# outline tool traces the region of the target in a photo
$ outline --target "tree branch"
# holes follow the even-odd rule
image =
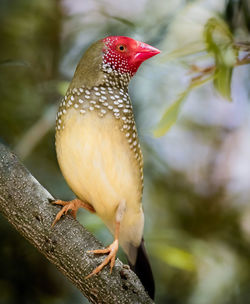
[[[109,272],[109,267],[106,267],[101,273],[86,280],[83,278],[87,275],[103,260],[103,256],[94,256],[85,252],[88,250],[100,248],[103,246],[71,216],[65,216],[56,225],[52,230],[51,225],[60,207],[51,204],[50,201],[54,198],[37,181],[19,161],[16,156],[0,142],[0,210],[12,225],[27,239],[75,285],[88,299],[92,303],[106,303],[110,304],[127,303],[136,303],[151,304],[153,303],[144,290],[142,285],[136,275],[127,267],[117,260],[111,276]]]

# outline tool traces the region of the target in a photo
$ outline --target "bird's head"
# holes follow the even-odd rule
[[[124,74],[125,73],[131,76],[135,74],[142,62],[160,53],[159,50],[147,44],[133,39],[128,37],[122,36],[109,36],[101,40],[103,43],[103,66],[106,71],[114,71],[120,74]]]
[[[111,84],[117,81],[126,85],[128,84],[130,78],[135,74],[142,62],[161,52],[159,50],[147,44],[140,42],[128,37],[120,36],[110,36],[98,41],[90,46],[83,56],[78,65],[73,79],[69,88],[79,87],[83,84],[89,87],[96,86],[102,84],[105,77]],[[109,77],[106,76],[108,72]]]

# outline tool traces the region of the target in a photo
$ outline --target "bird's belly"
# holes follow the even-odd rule
[[[115,216],[115,212],[118,205],[122,199],[126,199],[127,208],[137,210],[141,208],[140,204],[141,196],[141,184],[140,167],[132,149],[130,148],[124,133],[120,129],[120,122],[114,118],[110,113],[101,118],[94,112],[89,112],[84,115],[79,114],[73,107],[67,114],[64,120],[64,130],[57,132],[56,139],[56,147],[59,164],[63,174],[67,182],[75,194],[81,199],[91,204],[95,209],[98,215],[107,223],[111,221]]]

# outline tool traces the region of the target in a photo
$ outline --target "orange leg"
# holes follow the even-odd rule
[[[76,217],[76,215],[79,208],[81,207],[93,213],[95,212],[95,209],[90,205],[78,199],[75,199],[71,201],[66,201],[58,200],[53,202],[53,204],[64,206],[63,207],[58,213],[53,223],[52,222],[52,227],[57,223],[63,214],[67,214],[68,211],[71,210],[71,213],[75,219]]]
[[[89,275],[84,278],[87,279],[94,275],[95,274],[99,273],[104,267],[105,266],[110,262],[110,274],[112,273],[113,265],[114,267],[116,255],[119,247],[118,241],[120,225],[120,222],[116,222],[115,233],[115,237],[114,242],[107,247],[108,248],[103,249],[87,251],[87,253],[101,254],[105,254],[108,253],[108,255],[101,264],[92,271]]]
[[[119,240],[118,242],[121,221],[126,210],[126,202],[125,200],[121,200],[116,211],[115,224],[115,229],[114,242],[104,249],[94,250],[88,251],[88,253],[100,254],[104,254],[108,253],[108,255],[101,264],[92,271],[85,279],[87,279],[94,275],[98,273],[110,262],[110,273],[112,273],[112,270],[114,266],[115,262],[116,255],[119,247]]]

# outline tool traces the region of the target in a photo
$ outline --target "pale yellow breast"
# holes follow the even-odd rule
[[[125,134],[120,129],[120,122],[109,113],[100,119],[95,111],[89,111],[84,116],[79,114],[79,112],[72,107],[64,118],[64,129],[56,132],[56,147],[57,155],[60,167],[67,182],[75,194],[81,199],[93,205],[97,213],[106,223],[111,222],[115,215],[115,211],[119,203],[122,199],[126,200],[128,212],[141,213],[141,180],[140,167],[133,151],[128,144]]]

